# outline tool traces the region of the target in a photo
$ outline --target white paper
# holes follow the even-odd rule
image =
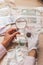
[[[4,34],[7,30],[11,28],[11,25],[7,26],[5,28],[1,29],[0,30],[0,35],[4,35]]]
[[[0,29],[8,24],[10,24],[10,20],[11,22],[10,17],[11,16],[2,16],[4,17],[0,17]]]
[[[0,27],[2,27],[8,24],[14,23],[17,20],[17,18],[20,18],[20,17],[25,17],[25,18],[27,21],[30,21],[28,20],[29,18],[28,18],[29,15],[35,15],[35,17],[37,17],[36,15],[38,14],[38,15],[40,15],[40,10],[38,12],[35,12],[35,10],[34,11],[29,11],[29,13],[27,11],[29,10],[26,10],[26,9],[22,9],[20,8],[20,9],[18,9],[16,8],[15,10],[13,10],[10,12],[11,13],[11,16],[10,19],[13,20],[9,22],[9,16],[8,17],[0,17]],[[16,58],[17,58],[18,62],[20,61],[23,60],[23,56],[22,56],[22,53],[19,51],[20,49],[16,49],[16,52],[13,52],[11,51],[11,54],[9,53],[9,55],[7,56],[7,58],[13,58],[12,61],[13,59],[16,59],[14,58],[14,53],[16,53]],[[41,28],[41,25],[40,24],[41,21],[40,21],[40,18],[38,18],[38,19],[36,18],[36,19],[34,19],[34,21],[36,21],[36,23],[30,23],[30,24],[28,22],[29,26],[35,26],[37,28],[32,30],[34,32],[35,31],[36,32],[37,29],[39,30]],[[37,35],[35,34],[33,35],[31,39],[28,39],[29,43],[32,43],[32,42],[35,43],[34,45],[32,44],[34,47],[38,39],[39,34],[37,33]],[[3,32],[6,30],[6,28],[4,30],[1,30],[1,34]],[[32,22],[33,22],[33,19],[30,18]],[[13,62],[11,62],[11,64],[10,65],[12,65],[13,64]],[[2,64],[2,65],[7,65],[7,64]],[[29,30],[30,32],[32,31]],[[43,31],[43,29],[41,31]],[[24,51],[24,48],[23,51]],[[30,14],[28,15],[28,14]],[[40,27],[38,28],[38,27]],[[30,45],[31,46],[31,44]],[[4,63],[6,63],[4,62]],[[27,13],[26,12],[27,12]],[[31,16],[32,17],[32,16]],[[34,16],[33,16],[34,17]],[[26,18],[27,17],[27,18]],[[37,23],[38,22],[38,23]],[[35,36],[34,35],[35,35]],[[26,48],[25,48],[26,49]],[[26,50],[25,50],[26,51]],[[20,56],[19,56],[20,55]],[[6,60],[6,59],[5,59]],[[9,60],[9,59],[8,60]],[[11,59],[10,59],[11,60]]]
[[[10,8],[7,6],[6,6],[0,9],[0,17],[3,16],[11,15],[10,14]]]

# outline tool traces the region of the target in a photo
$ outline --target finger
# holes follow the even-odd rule
[[[17,34],[21,34],[18,32],[16,32],[11,35],[14,37],[16,37]]]
[[[17,28],[13,28],[6,31],[6,32],[10,34],[11,34],[17,31]]]

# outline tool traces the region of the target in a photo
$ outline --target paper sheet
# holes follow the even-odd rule
[[[10,15],[10,10],[9,6],[6,6],[0,9],[0,17],[3,16],[1,17],[6,16]]]
[[[0,17],[0,28],[5,26],[6,25],[10,23],[10,16],[2,16],[4,17]]]

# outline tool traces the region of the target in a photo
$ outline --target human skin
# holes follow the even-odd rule
[[[12,28],[12,29],[7,30],[5,34],[4,39],[2,43],[2,45],[6,48],[12,43],[9,43],[13,41],[12,40],[17,36],[15,35],[19,34],[19,31],[18,33],[16,28]]]

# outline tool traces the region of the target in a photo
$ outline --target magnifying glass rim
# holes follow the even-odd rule
[[[24,17],[20,17],[18,18],[17,18],[15,23],[17,28],[18,28],[17,25],[17,21],[23,20],[22,19],[25,21],[21,21],[26,23],[25,26],[26,28],[27,23],[26,19]],[[19,19],[20,19],[21,20],[19,20]]]

